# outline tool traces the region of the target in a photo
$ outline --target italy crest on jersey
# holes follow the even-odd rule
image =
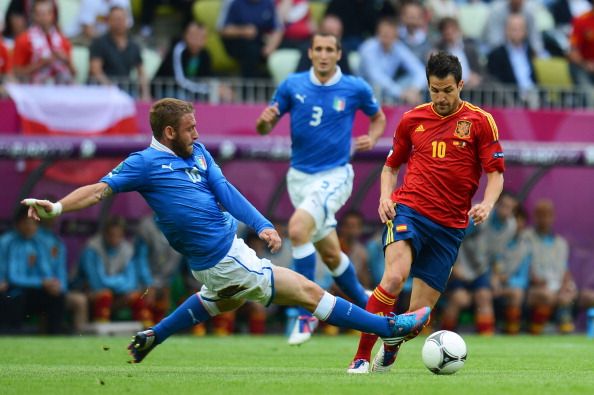
[[[197,165],[200,170],[205,171],[207,168],[207,164],[205,159],[204,156],[200,155],[194,158]]]
[[[343,98],[339,97],[335,97],[333,103],[333,109],[334,107],[335,111],[340,112],[344,111],[346,106],[346,100]]]
[[[470,138],[470,131],[472,123],[466,120],[462,120],[457,122],[456,129],[454,133],[455,136],[459,138],[466,139]]]

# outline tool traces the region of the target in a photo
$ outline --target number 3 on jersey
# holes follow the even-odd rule
[[[321,107],[317,106],[313,106],[312,109],[312,118],[309,123],[310,126],[317,126],[321,123],[321,119],[323,114],[323,110]]]
[[[446,143],[442,141],[432,141],[432,157],[444,158],[446,154]]]

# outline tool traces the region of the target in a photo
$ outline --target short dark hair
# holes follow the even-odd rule
[[[173,98],[164,98],[154,103],[150,110],[149,119],[153,135],[157,140],[161,140],[165,127],[170,126],[177,130],[181,117],[186,114],[194,113],[194,109],[191,103],[181,100]]]
[[[310,48],[313,49],[313,45],[315,37],[334,37],[336,41],[336,47],[337,51],[341,51],[342,49],[341,42],[340,38],[335,35],[330,33],[318,32],[314,34],[313,34],[310,41]]]
[[[457,84],[462,80],[462,72],[461,65],[457,57],[444,51],[440,51],[431,55],[427,63],[426,72],[426,78],[429,83],[429,76],[434,76],[440,79],[444,79],[451,74],[454,78]]]
[[[440,19],[438,23],[438,31],[442,33],[448,25],[453,25],[458,28],[460,27],[459,22],[456,18],[452,17],[445,17],[441,19]]]

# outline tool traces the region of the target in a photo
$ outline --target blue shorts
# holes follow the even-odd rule
[[[383,235],[384,250],[390,244],[399,240],[410,240],[413,250],[413,260],[410,275],[419,278],[435,289],[442,293],[445,291],[447,282],[456,259],[460,245],[465,235],[465,229],[451,228],[437,224],[409,207],[397,203],[396,208],[396,216],[392,221],[387,223]]]
[[[450,291],[456,290],[461,288],[470,291],[475,291],[479,289],[491,287],[490,282],[490,272],[488,271],[471,281],[467,281],[459,279],[451,279],[446,288]]]

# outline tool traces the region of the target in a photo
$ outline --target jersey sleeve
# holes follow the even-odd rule
[[[144,159],[139,153],[134,153],[121,163],[104,177],[100,181],[108,184],[115,193],[139,190],[142,184],[146,183]]]
[[[489,173],[497,171],[503,173],[505,169],[504,158],[504,153],[499,141],[498,128],[491,114],[486,113],[481,123],[481,128],[479,136],[479,152],[478,152],[481,164],[485,172]]]
[[[399,168],[402,164],[407,162],[409,158],[412,147],[412,142],[410,136],[407,118],[403,118],[400,122],[395,133],[394,133],[392,149],[390,151],[384,165],[393,168]]]
[[[360,92],[360,107],[363,112],[368,116],[373,116],[378,112],[380,108],[378,103],[375,97],[371,87],[368,83],[361,79],[359,79],[361,85]]]
[[[278,104],[279,112],[279,117],[286,113],[290,111],[291,107],[290,94],[290,90],[288,80],[284,80],[279,86],[273,95],[270,105]]]

